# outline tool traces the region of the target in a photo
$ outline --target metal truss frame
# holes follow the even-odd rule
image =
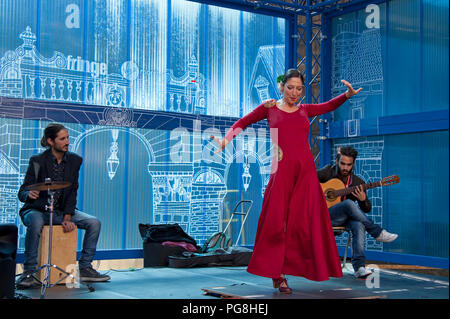
[[[368,4],[385,2],[390,0],[252,0],[188,0],[195,2],[224,7],[285,18],[288,25],[286,39],[287,46],[286,53],[286,68],[298,68],[303,73],[305,80],[305,94],[302,103],[319,103],[330,99],[331,86],[330,82],[331,70],[330,66],[331,56],[330,18],[359,10]],[[315,159],[316,166],[319,167],[324,164],[329,163],[331,154],[331,142],[327,139],[328,133],[328,124],[331,118],[327,114],[319,117],[315,117],[310,120],[311,130],[309,141],[311,149]]]

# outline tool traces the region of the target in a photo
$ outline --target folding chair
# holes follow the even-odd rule
[[[346,244],[344,256],[341,267],[345,269],[347,257],[349,246],[350,248],[351,239],[350,230],[344,226],[334,226],[336,227],[331,227],[333,228],[334,236],[339,236],[346,232],[347,232],[347,242]]]

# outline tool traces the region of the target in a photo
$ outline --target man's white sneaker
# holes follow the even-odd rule
[[[393,241],[399,236],[396,234],[390,233],[383,229],[379,236],[376,239],[376,241],[381,242],[388,243]]]
[[[364,278],[371,274],[372,274],[372,272],[371,270],[364,267],[361,267],[354,273],[355,277],[360,278]]]

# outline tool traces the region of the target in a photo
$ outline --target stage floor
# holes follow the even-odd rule
[[[356,279],[353,275],[353,271],[348,263],[342,278],[335,278],[322,282],[315,282],[299,277],[287,276],[289,284],[294,291],[293,295],[284,295],[271,287],[271,280],[253,275],[246,272],[246,267],[171,268],[166,267],[146,268],[134,270],[111,270],[102,272],[111,276],[110,282],[91,284],[95,291],[91,292],[83,284],[78,288],[68,288],[64,285],[48,288],[45,295],[45,299],[215,299],[227,297],[254,299],[317,299],[328,298],[335,299],[358,298],[409,299],[449,299],[449,284],[448,277],[414,273],[394,269],[376,268],[374,275],[366,280]],[[40,298],[40,287],[36,289],[16,290],[16,293],[33,298]],[[219,295],[206,295],[205,290],[218,290],[226,293]]]

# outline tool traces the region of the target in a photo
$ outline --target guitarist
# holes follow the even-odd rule
[[[332,226],[345,226],[350,229],[352,236],[352,264],[357,278],[365,278],[372,273],[369,269],[365,267],[365,254],[364,254],[366,231],[377,241],[386,243],[394,241],[399,236],[396,234],[392,234],[383,229],[380,225],[376,224],[365,215],[371,211],[372,206],[362,186],[365,182],[360,178],[354,174],[353,169],[358,153],[354,148],[349,146],[339,148],[335,166],[328,165],[318,170],[318,178],[321,183],[325,183],[331,179],[336,178],[340,179],[346,187],[357,186],[355,191],[343,198],[341,202],[329,208],[329,212]]]

